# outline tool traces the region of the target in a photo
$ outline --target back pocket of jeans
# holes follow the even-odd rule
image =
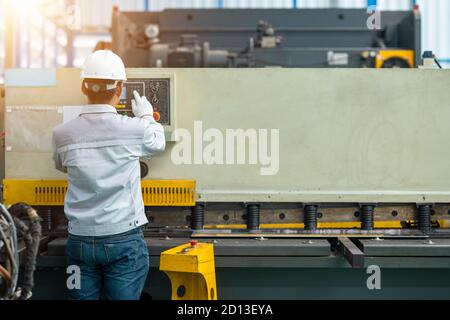
[[[130,268],[135,269],[137,264],[138,242],[139,241],[133,240],[130,241],[114,243],[104,243],[105,252],[108,262],[109,263],[113,263],[119,268],[123,268],[125,269]]]
[[[82,242],[80,241],[74,240],[69,237],[67,243],[67,247],[66,249],[68,258],[76,260],[82,260]]]

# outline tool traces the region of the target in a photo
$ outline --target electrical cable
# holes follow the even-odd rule
[[[434,60],[437,65],[440,69],[444,69],[443,68],[439,61],[435,58],[434,59]]]

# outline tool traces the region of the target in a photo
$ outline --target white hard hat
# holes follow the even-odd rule
[[[83,66],[81,74],[81,78],[86,79],[86,78],[95,79],[113,80],[120,81],[125,81],[127,80],[125,68],[124,64],[121,58],[117,55],[111,51],[107,50],[99,50],[94,52],[86,58],[85,62]]]

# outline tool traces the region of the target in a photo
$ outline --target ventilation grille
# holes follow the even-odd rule
[[[142,181],[142,191],[144,202],[147,206],[195,206],[195,181]]]
[[[65,195],[67,191],[67,186],[36,186],[34,189],[34,205],[48,205],[53,204],[51,205],[57,204],[64,203]],[[22,201],[25,202],[27,201]]]
[[[4,193],[3,195],[5,204],[10,205],[20,202],[24,202],[36,206],[63,206],[66,192],[67,192],[67,182],[60,180],[4,180]],[[145,206],[195,206],[195,181],[185,180],[149,180],[141,182],[143,199]]]

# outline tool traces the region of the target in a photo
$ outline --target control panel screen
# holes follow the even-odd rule
[[[134,99],[133,91],[137,91],[141,96],[145,96],[149,100],[153,107],[155,120],[163,125],[171,126],[170,101],[170,79],[132,79],[124,83],[120,104],[116,107],[119,113],[133,118],[132,107],[131,101]]]

